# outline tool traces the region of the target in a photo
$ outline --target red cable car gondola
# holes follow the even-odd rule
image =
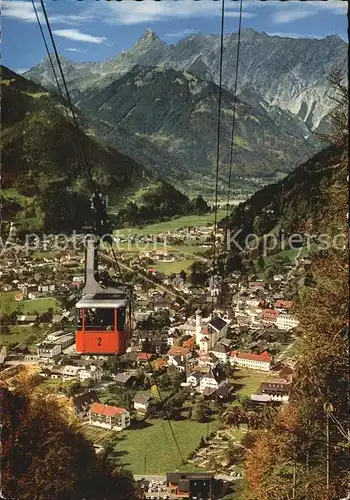
[[[97,253],[93,240],[87,242],[85,261],[85,284],[82,297],[76,304],[77,323],[76,328],[76,352],[80,354],[123,354],[130,344],[131,332],[131,294],[129,285],[114,283],[102,279],[98,274]]]

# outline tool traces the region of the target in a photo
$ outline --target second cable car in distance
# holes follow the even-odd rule
[[[116,283],[101,278],[98,272],[97,251],[94,240],[89,240],[86,245],[85,262],[85,284],[82,297],[76,304],[77,321],[76,326],[76,352],[80,354],[95,354],[108,355],[123,354],[130,344],[132,321],[131,289],[129,285]]]

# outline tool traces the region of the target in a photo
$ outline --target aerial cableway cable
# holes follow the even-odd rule
[[[75,114],[73,105],[69,93],[62,67],[49,21],[43,1],[44,0],[40,0],[42,9],[50,36],[58,66],[67,97],[67,99],[72,115],[74,124],[78,133],[78,137],[81,141],[82,145],[83,158],[85,163],[85,172],[92,189],[95,196],[95,202],[99,203],[98,207],[102,211],[106,212],[92,176],[91,169],[88,161],[81,134]],[[186,462],[181,452],[180,447],[170,420],[168,418],[168,423],[172,437],[175,443],[176,448],[180,456],[182,464],[187,472]],[[37,20],[40,27],[44,42],[55,77],[58,88],[61,94],[62,95],[55,70],[41,26],[39,17],[37,15]],[[107,240],[111,249],[114,261],[122,281],[126,284],[121,272],[119,264],[111,241]],[[156,380],[154,380],[160,399],[163,402],[162,396]],[[148,356],[147,359],[153,375],[154,375],[154,371]],[[163,421],[162,423],[163,430],[165,431]],[[103,214],[107,219],[107,213]],[[134,313],[133,318],[136,324]],[[167,442],[168,438],[165,432]]]
[[[186,462],[181,451],[179,444],[177,439],[172,425],[170,419],[167,419],[171,434],[175,444],[177,450],[181,459],[181,465],[183,465],[187,473]],[[154,380],[154,384],[156,387],[161,403],[165,403],[159,387],[157,383],[153,367],[150,360],[147,355],[147,361],[152,374]],[[127,284],[125,281],[122,273],[114,250],[111,245],[111,252],[113,256],[114,262],[120,278],[123,284]],[[136,330],[140,335],[140,329],[137,325],[137,323],[134,311],[132,312],[134,324],[135,323]],[[161,419],[163,430],[165,437],[168,442],[168,437],[166,433],[162,419]],[[171,455],[172,453],[171,449],[170,451]],[[175,461],[173,456],[174,463]]]
[[[213,275],[215,274],[215,270],[217,266],[217,250],[216,246],[217,234],[217,227],[218,197],[219,169],[220,162],[221,118],[222,96],[222,84],[223,62],[224,40],[224,31],[225,9],[225,0],[222,0],[221,9],[221,25],[220,48],[219,71],[219,81],[218,104],[217,132],[216,157],[216,165],[215,188],[214,216],[214,223],[213,246]]]
[[[53,62],[47,43],[46,39],[40,20],[35,4],[35,0],[31,0],[34,11],[36,18],[41,34],[45,47],[48,57],[53,73],[57,88],[64,104],[65,100],[59,83],[58,78]]]
[[[226,216],[225,239],[226,244],[224,249],[225,255],[227,255],[228,249],[228,243],[227,239],[228,234],[229,214],[229,210],[231,190],[232,176],[233,154],[234,142],[236,119],[237,90],[238,86],[239,65],[240,55],[241,29],[242,23],[242,18],[243,0],[240,0],[239,20],[237,40],[236,65],[233,107],[232,124],[231,143],[230,148],[229,169],[228,188],[227,197]]]
[[[84,168],[88,181],[93,192],[95,194],[98,192],[92,174],[84,144],[74,109],[70,96],[60,60],[48,17],[45,6],[43,0],[40,0],[41,6],[54,51],[55,56],[66,95],[67,99],[72,115],[74,125],[76,128],[78,136],[81,140],[82,152],[84,163]]]
[[[217,252],[217,230],[218,222],[217,218],[218,214],[218,197],[219,175],[220,156],[221,126],[222,91],[223,56],[224,50],[224,32],[225,10],[225,0],[222,0],[221,7],[221,26],[220,45],[219,68],[218,104],[217,129],[216,158],[215,192],[214,211],[213,247],[211,286],[212,286],[212,315],[214,311],[215,297],[214,292],[218,265]]]

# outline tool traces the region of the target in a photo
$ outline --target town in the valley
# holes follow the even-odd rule
[[[84,253],[81,239],[77,246],[68,244],[66,249],[58,248],[56,236],[32,246],[13,242],[1,254],[1,377],[10,380],[22,371],[35,372],[42,387],[60,396],[81,424],[82,431],[94,444],[96,453],[102,453],[105,447],[113,443],[118,463],[131,471],[148,498],[193,498],[202,493],[204,498],[219,498],[244,479],[241,465],[243,445],[248,430],[264,428],[266,420],[279,406],[288,402],[293,374],[293,358],[298,342],[298,323],[292,298],[293,283],[299,280],[310,262],[306,253],[290,250],[265,258],[259,257],[247,270],[231,270],[223,280],[211,276],[209,253],[211,247],[213,223],[208,222],[196,225],[150,231],[128,229],[115,235],[115,248],[124,280],[134,285],[132,342],[124,354],[116,356],[80,355],[75,350],[75,306],[84,282]],[[115,277],[112,259],[101,252],[101,271]]]

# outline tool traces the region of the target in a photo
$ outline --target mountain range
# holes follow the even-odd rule
[[[327,96],[328,87],[326,77],[334,67],[347,68],[347,56],[348,44],[335,34],[322,39],[279,37],[248,29],[242,30],[238,78],[238,88],[241,92],[247,87],[253,87],[268,103],[290,111],[294,114],[300,116],[310,129],[315,129],[333,104]],[[147,30],[132,48],[104,61],[99,62],[77,63],[62,58],[69,86],[77,95],[89,89],[104,88],[117,78],[131,70],[133,66],[162,66],[192,73],[207,81],[211,81],[218,84],[219,72],[220,35],[191,34],[174,45],[166,45],[153,31]],[[229,33],[224,36],[223,71],[223,85],[229,90],[233,90],[236,70],[237,33]],[[34,80],[39,79],[44,86],[54,85],[52,74],[47,58],[41,63],[28,71],[25,76]]]
[[[132,48],[104,61],[96,62],[73,62],[59,56],[73,101],[89,119],[89,130],[107,145],[117,148],[135,161],[140,162],[179,188],[196,191],[200,182],[202,195],[210,196],[216,167],[216,137],[219,90],[218,86],[220,39],[218,35],[190,35],[174,45],[166,45],[153,31],[147,30]],[[278,172],[287,173],[319,151],[322,147],[313,132],[326,126],[328,113],[332,106],[332,100],[327,97],[329,90],[327,77],[334,66],[347,67],[347,44],[336,35],[321,39],[295,39],[272,36],[249,29],[242,31],[238,81],[238,97],[233,156],[234,187],[242,187],[240,177],[261,176],[271,180]],[[237,33],[228,33],[224,38],[222,127],[220,137],[220,177],[219,188],[224,193],[227,182],[231,140]],[[24,76],[51,89],[55,88],[52,71],[47,57],[40,64],[26,72]]]

